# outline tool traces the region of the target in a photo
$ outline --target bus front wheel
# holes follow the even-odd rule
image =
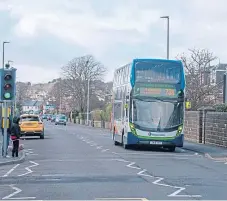
[[[170,146],[172,147],[168,147],[168,150],[171,152],[175,152],[176,146]]]

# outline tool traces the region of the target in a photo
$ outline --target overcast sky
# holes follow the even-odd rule
[[[105,78],[106,81],[112,80],[113,70],[118,67],[128,63],[134,58],[143,57],[166,58],[166,20],[159,17],[165,15],[170,15],[170,58],[174,58],[177,54],[187,51],[188,48],[207,48],[220,58],[221,63],[227,62],[227,0],[113,0],[0,0],[0,41],[11,41],[5,48],[5,60],[14,60],[14,65],[18,70],[18,81],[45,82],[60,76],[60,71],[61,67],[74,57],[81,56],[85,54],[92,54],[108,68],[108,72]]]

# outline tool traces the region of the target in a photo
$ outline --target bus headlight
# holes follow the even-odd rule
[[[133,123],[129,123],[130,128],[131,132],[135,135],[137,135],[135,127]]]
[[[177,134],[176,135],[178,136],[182,133],[183,127],[182,125],[178,127]]]

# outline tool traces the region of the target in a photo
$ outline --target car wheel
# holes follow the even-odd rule
[[[44,139],[44,130],[40,136],[40,139]]]

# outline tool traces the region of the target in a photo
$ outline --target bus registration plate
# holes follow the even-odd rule
[[[150,144],[162,145],[162,142],[158,141],[150,141]]]

